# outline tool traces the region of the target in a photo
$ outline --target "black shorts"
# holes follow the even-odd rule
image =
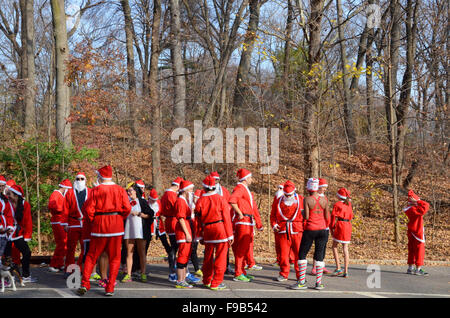
[[[325,251],[328,238],[328,231],[324,229],[325,230],[314,230],[316,231],[305,230],[303,233],[299,251],[299,260],[305,260],[308,253],[311,248],[313,241],[315,245],[314,260],[319,261],[323,261],[325,255]]]

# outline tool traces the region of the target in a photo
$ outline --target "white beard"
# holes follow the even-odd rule
[[[294,196],[290,196],[292,197],[284,197],[283,202],[286,206],[290,206],[296,202],[296,200]]]
[[[194,203],[194,193],[192,192],[188,192],[188,196],[187,200],[188,204],[191,209],[195,206]]]
[[[75,190],[76,189],[79,193],[80,192],[86,189],[86,182],[85,180],[83,181],[75,181],[73,185]]]

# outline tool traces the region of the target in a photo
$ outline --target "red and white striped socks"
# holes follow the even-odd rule
[[[316,261],[316,285],[320,285],[322,281],[323,272],[324,266],[325,268],[325,263],[322,261]]]
[[[305,284],[306,280],[307,261],[308,260],[298,260],[299,270],[299,280],[301,285]]]

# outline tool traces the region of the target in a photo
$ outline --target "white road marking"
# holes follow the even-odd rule
[[[403,296],[416,296],[421,297],[425,296],[432,297],[443,297],[450,298],[450,294],[438,294],[416,293],[400,292],[380,291],[376,292],[337,290],[315,290],[311,289],[305,290],[273,289],[231,289],[230,288],[221,292],[233,291],[231,292],[268,292],[272,293],[274,292],[281,293],[279,292],[292,293],[318,293],[341,294],[357,294],[369,297],[378,298],[386,298],[390,295]],[[18,288],[18,291],[22,290],[25,291],[53,291],[64,297],[79,297],[75,294],[75,290],[71,290],[67,288],[28,288]],[[115,291],[133,291],[137,292],[142,291],[160,291],[183,292],[183,289],[171,288],[125,288],[120,287],[115,289]],[[205,292],[206,288],[195,288],[189,289],[189,293],[197,291],[201,292]],[[91,290],[105,290],[102,288],[91,288]]]

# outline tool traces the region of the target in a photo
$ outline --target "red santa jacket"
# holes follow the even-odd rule
[[[65,195],[63,194],[58,190],[54,190],[49,199],[48,208],[51,214],[50,224],[61,224],[61,220],[65,220],[64,211],[64,203]]]
[[[68,190],[65,196],[64,207],[64,214],[63,212],[64,217],[61,221],[62,224],[67,224],[69,228],[82,228],[84,222],[87,217],[83,214],[82,209],[88,198],[89,198],[91,189],[86,187],[86,191],[85,200],[82,206],[79,206],[79,201],[78,203],[77,197],[73,188]]]
[[[151,235],[156,235],[156,228],[158,228],[159,235],[161,235],[165,234],[165,229],[163,221],[162,223],[160,217],[162,209],[161,201],[159,199],[155,201],[148,200],[149,205],[150,207],[154,212],[154,221],[151,225]]]
[[[96,237],[103,237],[120,236],[124,234],[124,222],[131,210],[131,207],[127,193],[123,188],[113,182],[107,182],[99,185],[91,190],[90,194],[82,209],[91,223],[91,236]]]
[[[279,229],[278,233],[280,234],[287,233],[288,237],[291,234],[297,234],[303,231],[303,220],[302,211],[304,210],[303,205],[303,197],[297,194],[294,194],[295,201],[292,205],[288,206],[284,203],[284,196],[275,199],[274,204],[273,202],[270,218],[272,228],[278,227]]]
[[[255,201],[252,194],[248,188],[248,187],[241,183],[238,183],[234,189],[231,195],[229,200],[229,204],[237,204],[239,208],[244,215],[244,219],[240,220],[239,219],[235,211],[234,211],[232,219],[233,225],[235,226],[239,224],[244,225],[255,226],[255,224],[258,229],[262,228],[262,224],[259,212]]]
[[[417,206],[409,206],[404,209],[404,211],[409,220],[408,225],[408,232],[412,234],[414,238],[423,243],[425,242],[423,216],[428,212],[430,204],[425,201],[419,200],[417,202]]]
[[[161,198],[161,205],[162,209],[160,215],[166,218],[165,221],[165,231],[166,229],[168,235],[174,235],[175,233],[175,228],[176,222],[177,222],[175,218],[176,212],[174,208],[176,200],[177,200],[177,192],[170,189],[167,189]]]
[[[215,192],[210,192],[202,195],[197,202],[195,208],[195,212],[197,223],[196,236],[196,240],[199,241],[203,239],[204,243],[219,243],[226,242],[233,239],[233,231],[230,214],[230,207],[225,198]]]
[[[0,232],[1,232],[11,229],[12,230],[14,230],[14,219],[11,211],[12,207],[9,201],[5,201],[0,198]],[[7,236],[6,232],[2,234],[0,233],[0,237],[5,237]]]
[[[19,200],[23,200],[24,209],[23,212],[23,216],[21,220],[17,220],[16,215],[16,208],[11,203],[11,209],[12,215],[14,219],[14,224],[15,230],[12,236],[11,240],[13,241],[22,238],[26,241],[30,241],[32,237],[32,224],[31,207],[29,203],[22,198],[19,197]]]
[[[185,225],[192,239],[194,239],[192,233],[196,230],[191,229],[190,223],[191,217],[191,210],[186,200],[183,196],[180,196],[175,203],[174,209],[176,214],[175,213],[175,218],[177,222],[175,226],[175,234],[177,243],[186,243],[186,237],[185,233],[182,228],[180,223],[180,219],[185,219]]]
[[[343,201],[339,201],[334,204],[333,209],[331,213],[330,223],[329,225],[332,231],[332,235],[334,240],[340,243],[349,243],[351,239],[352,229],[351,221],[353,217],[352,206],[350,201],[347,206]]]

